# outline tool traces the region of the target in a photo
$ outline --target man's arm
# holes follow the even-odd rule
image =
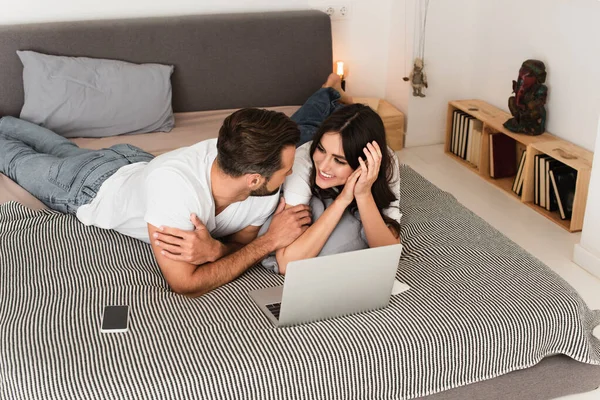
[[[233,234],[228,236],[220,241],[216,255],[215,261],[219,259],[235,252],[239,250],[246,245],[252,242],[256,238],[261,227],[259,226],[249,226]]]
[[[272,235],[264,235],[235,252],[216,261],[203,264],[199,266],[183,261],[175,261],[167,258],[161,253],[162,249],[153,242],[152,248],[157,261],[164,276],[172,290],[179,294],[183,294],[192,297],[197,297],[233,280],[243,273],[246,269],[260,260],[276,248],[277,243],[272,239]],[[153,235],[157,230],[155,226],[148,224],[149,235]]]
[[[255,240],[260,230],[261,226],[249,226],[243,229],[224,238],[221,243],[220,252],[220,257],[223,257],[236,251]]]
[[[175,292],[193,297],[199,296],[211,290],[231,281],[240,275],[248,268],[258,262],[268,254],[291,243],[306,230],[310,221],[310,212],[308,206],[300,205],[284,210],[285,203],[281,202],[265,235],[255,239],[240,249],[214,262],[208,262],[200,266],[184,261],[178,261],[167,258],[162,252],[162,247],[152,240],[152,248],[163,275],[171,287]],[[237,240],[248,240],[257,236],[250,229],[238,232]],[[154,226],[148,223],[149,237],[153,238],[158,229]],[[259,227],[253,227],[257,232]]]
[[[249,226],[225,238],[221,241],[212,238],[205,226],[196,214],[192,214],[190,219],[194,226],[194,231],[188,231],[175,228],[161,226],[158,231],[151,236],[153,242],[162,249],[161,254],[174,261],[184,261],[196,265],[201,265],[207,262],[213,262],[240,249],[244,245],[249,243],[255,239],[260,229],[258,226]]]

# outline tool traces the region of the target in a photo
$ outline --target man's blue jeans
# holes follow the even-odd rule
[[[297,123],[301,134],[300,140],[296,147],[298,147],[307,142],[312,140],[316,132],[324,120],[332,113],[343,106],[338,102],[340,95],[335,89],[329,88],[321,88],[314,93],[290,118]]]
[[[94,198],[103,182],[123,166],[142,161],[150,161],[153,156],[134,146],[123,144],[113,146],[107,149],[97,150],[82,149],[70,141],[43,127],[12,117],[5,117],[0,120],[0,172],[5,174],[50,208],[61,212],[75,214],[79,206],[89,203]]]

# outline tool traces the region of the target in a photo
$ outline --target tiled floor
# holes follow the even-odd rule
[[[600,310],[600,278],[595,277],[572,262],[573,247],[580,241],[580,233],[570,233],[555,224],[506,193],[499,189],[453,159],[444,154],[442,145],[406,148],[398,153],[401,162],[408,165],[438,187],[451,193],[463,204],[519,245],[535,256],[559,274],[576,289],[591,308]],[[594,392],[566,397],[563,399],[576,400],[600,400],[600,388]],[[596,328],[595,333],[600,338],[600,328]]]

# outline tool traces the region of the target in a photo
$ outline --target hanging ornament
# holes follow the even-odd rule
[[[413,52],[413,69],[408,77],[402,78],[406,81],[410,81],[413,88],[413,96],[418,97],[426,97],[422,92],[424,88],[428,88],[427,74],[424,72],[425,48],[425,38],[429,0],[419,0],[415,12],[415,30]]]
[[[413,71],[409,74],[409,79],[413,88],[413,96],[418,97],[427,97],[422,92],[423,88],[428,88],[427,76],[423,70],[424,66],[423,60],[421,58],[417,57],[414,62]]]

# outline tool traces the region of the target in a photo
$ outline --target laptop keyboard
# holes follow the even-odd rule
[[[275,303],[273,304],[267,304],[266,306],[267,308],[278,321],[279,319],[280,311],[281,307],[281,303]]]

